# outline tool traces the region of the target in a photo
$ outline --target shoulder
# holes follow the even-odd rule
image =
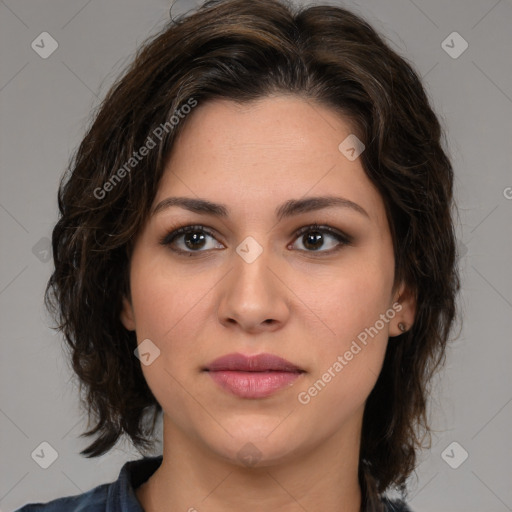
[[[14,512],[106,512],[107,498],[110,484],[103,484],[82,494],[60,498],[44,503],[33,503],[27,504]]]
[[[117,480],[113,482],[102,484],[82,494],[60,498],[46,503],[28,503],[14,512],[116,512],[120,511],[133,512],[142,512],[134,490],[151,476],[162,463],[162,455],[153,457],[147,457],[137,460],[126,462],[121,469]]]

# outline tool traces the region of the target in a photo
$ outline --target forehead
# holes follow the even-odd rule
[[[339,155],[336,142],[341,142],[351,131],[349,124],[334,112],[309,100],[293,96],[274,96],[243,104],[239,104],[229,100],[212,100],[198,106],[191,114],[186,126],[177,142],[178,147],[174,156],[175,160],[182,161],[185,152],[187,161],[202,160],[206,157],[213,158],[212,165],[221,162],[229,171],[242,161],[245,167],[252,164],[261,172],[279,165],[284,167],[281,175],[286,175],[287,167],[314,163],[314,171],[323,165],[328,170],[327,164]]]
[[[235,213],[255,214],[263,208],[280,204],[289,199],[313,195],[339,195],[358,203],[377,221],[383,211],[380,196],[365,174],[359,158],[350,162],[337,147],[353,132],[350,123],[336,112],[311,100],[293,96],[271,96],[242,105],[230,100],[211,100],[199,105],[190,113],[183,130],[175,143],[157,194],[155,204],[170,195],[184,195],[192,197],[202,197],[232,205]]]

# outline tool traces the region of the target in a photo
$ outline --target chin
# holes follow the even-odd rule
[[[283,428],[275,428],[280,423],[273,420],[256,426],[253,422],[244,426],[239,425],[239,430],[226,429],[230,432],[237,432],[232,437],[227,434],[220,439],[212,439],[204,440],[216,454],[230,463],[242,467],[250,468],[275,466],[293,459],[301,451],[301,438],[297,434]],[[309,444],[305,438],[303,444]],[[292,445],[289,440],[294,440]]]

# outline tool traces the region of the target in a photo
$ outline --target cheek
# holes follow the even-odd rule
[[[384,259],[360,258],[353,257],[354,261],[346,260],[344,266],[334,277],[331,270],[324,275],[318,274],[311,280],[297,280],[296,290],[299,297],[307,297],[307,304],[317,315],[323,324],[318,331],[318,338],[322,344],[331,354],[333,350],[342,350],[362,332],[373,326],[390,307],[390,301],[393,284],[393,258]],[[382,334],[381,339],[387,339],[388,322],[383,327],[379,321],[378,327]]]
[[[315,342],[315,368],[306,385],[301,388],[302,395],[297,398],[301,404],[311,403],[312,410],[317,408],[318,414],[323,414],[335,404],[341,405],[331,412],[341,422],[346,415],[362,406],[374,386],[381,369],[388,342],[389,323],[395,315],[395,310],[391,307],[390,300],[393,283],[393,258],[387,258],[367,258],[358,262],[351,262],[350,272],[340,272],[336,279],[322,279],[322,290],[315,288],[310,295],[313,304],[312,308],[321,318],[326,327],[321,329],[321,335],[317,336]],[[307,292],[304,288],[298,294]]]
[[[163,405],[171,401],[173,407],[184,407],[183,386],[187,386],[188,381],[205,361],[201,357],[201,340],[205,339],[205,333],[214,332],[212,309],[211,305],[212,289],[219,280],[218,273],[210,271],[197,272],[197,266],[185,265],[178,271],[170,265],[165,255],[142,251],[132,259],[133,271],[131,277],[132,297],[137,327],[136,331],[138,342],[149,339],[159,348],[160,354],[153,365],[141,366],[147,382],[158,400]]]
[[[133,256],[132,262],[131,283],[132,296],[137,326],[137,335],[139,339],[149,338],[161,343],[172,340],[175,334],[186,329],[193,329],[196,323],[191,321],[212,285],[213,276],[209,276],[204,273],[199,277],[186,268],[178,271],[171,265],[164,251],[151,249],[147,241],[148,246]]]
[[[205,315],[201,311],[205,304],[206,295],[211,286],[206,279],[196,279],[191,275],[171,273],[168,265],[163,265],[154,258],[150,264],[145,263],[134,272],[131,277],[133,307],[136,318],[138,343],[149,338],[160,350],[159,356],[149,365],[142,364],[142,369],[145,379],[157,400],[166,412],[172,411],[173,420],[186,426],[189,416],[197,415],[202,420],[201,411],[197,409],[197,403],[188,395],[190,372],[194,370],[194,364],[200,364],[197,359],[198,351],[193,346],[200,337],[200,329],[204,328],[204,320],[197,321],[198,316]],[[139,263],[134,258],[134,264]]]
[[[304,410],[308,422],[316,422],[315,418],[330,418],[322,426],[326,434],[333,428],[342,424],[364,407],[366,401],[376,382],[381,369],[387,348],[389,324],[381,318],[383,314],[389,323],[393,311],[389,310],[387,293],[376,293],[373,281],[368,281],[367,287],[363,279],[356,282],[345,283],[344,287],[332,291],[342,293],[342,299],[328,304],[325,310],[325,321],[336,334],[328,333],[316,341],[316,358],[314,370],[301,388],[297,390],[297,401]]]

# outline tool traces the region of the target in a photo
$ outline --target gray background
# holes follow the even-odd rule
[[[77,437],[85,429],[59,335],[50,329],[51,321],[42,304],[43,290],[51,271],[47,242],[57,217],[56,196],[58,182],[70,155],[81,139],[90,113],[139,44],[162,27],[168,16],[168,0],[44,0],[0,0],[1,67],[0,88],[0,181],[0,256],[1,357],[0,362],[0,512],[10,511],[29,501],[44,501],[85,491],[95,486],[116,479],[122,463],[141,456],[124,441],[102,458],[90,460],[77,454],[87,443]],[[460,211],[459,233],[463,286],[460,304],[465,320],[459,339],[451,345],[445,370],[437,381],[431,414],[434,432],[432,449],[423,453],[416,477],[410,481],[410,504],[416,512],[500,512],[512,509],[511,463],[512,389],[510,376],[512,316],[512,252],[510,222],[512,210],[511,133],[512,101],[512,4],[510,0],[435,1],[419,0],[363,0],[357,3],[329,3],[348,6],[368,19],[422,75],[435,108],[448,132],[448,142],[456,173],[456,190]],[[45,440],[58,452],[58,459],[46,470],[35,463],[30,454]],[[58,48],[47,60],[40,57],[30,45],[45,30],[58,42]],[[451,57],[441,44],[455,30],[470,44],[458,58]],[[454,441],[460,444],[447,452],[452,463],[459,461],[464,448],[470,456],[455,470],[440,455]],[[175,4],[177,14],[198,4],[184,1]],[[462,48],[460,39],[447,40],[452,53]]]

